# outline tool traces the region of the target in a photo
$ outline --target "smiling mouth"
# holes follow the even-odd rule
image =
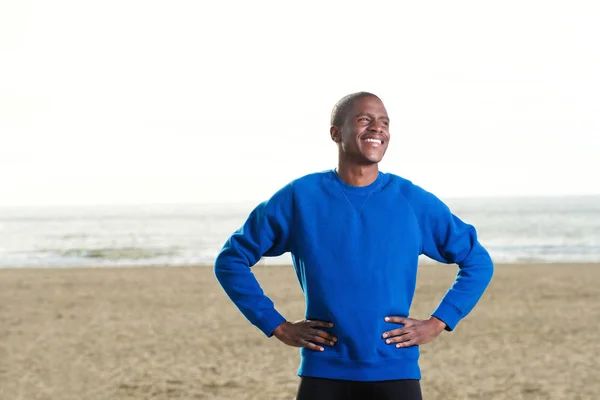
[[[361,139],[364,141],[371,144],[376,146],[383,145],[383,141],[379,139],[373,138],[367,138],[365,139]]]

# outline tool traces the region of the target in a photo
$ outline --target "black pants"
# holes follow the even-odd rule
[[[419,380],[398,380],[367,382],[301,377],[298,391],[297,400],[422,400],[421,388]]]

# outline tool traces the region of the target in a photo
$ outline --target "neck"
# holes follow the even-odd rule
[[[379,171],[377,163],[366,165],[351,165],[340,160],[336,171],[341,180],[345,183],[352,186],[367,186],[373,183],[377,179]]]

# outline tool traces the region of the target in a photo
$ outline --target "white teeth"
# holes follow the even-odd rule
[[[377,139],[368,138],[364,140],[371,143],[383,144],[382,143],[382,141]]]

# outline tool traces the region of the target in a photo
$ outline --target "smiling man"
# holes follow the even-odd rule
[[[421,399],[419,356],[419,346],[430,342],[445,330],[450,331],[473,309],[489,283],[494,272],[490,256],[478,241],[474,227],[463,222],[438,198],[404,178],[379,171],[378,164],[383,157],[390,141],[390,120],[382,101],[371,93],[361,92],[346,96],[337,103],[332,112],[330,134],[338,149],[338,168],[297,178],[254,209],[243,226],[228,239],[215,262],[215,274],[226,292],[246,318],[268,337],[274,336],[287,345],[301,347],[300,382],[297,399],[353,399]],[[306,314],[303,320],[290,322],[276,310],[272,301],[265,295],[250,269],[264,256],[276,256],[291,252],[295,270],[306,299]],[[440,262],[458,264],[457,279],[427,320],[412,319],[409,312],[416,286],[418,257],[422,254]]]

